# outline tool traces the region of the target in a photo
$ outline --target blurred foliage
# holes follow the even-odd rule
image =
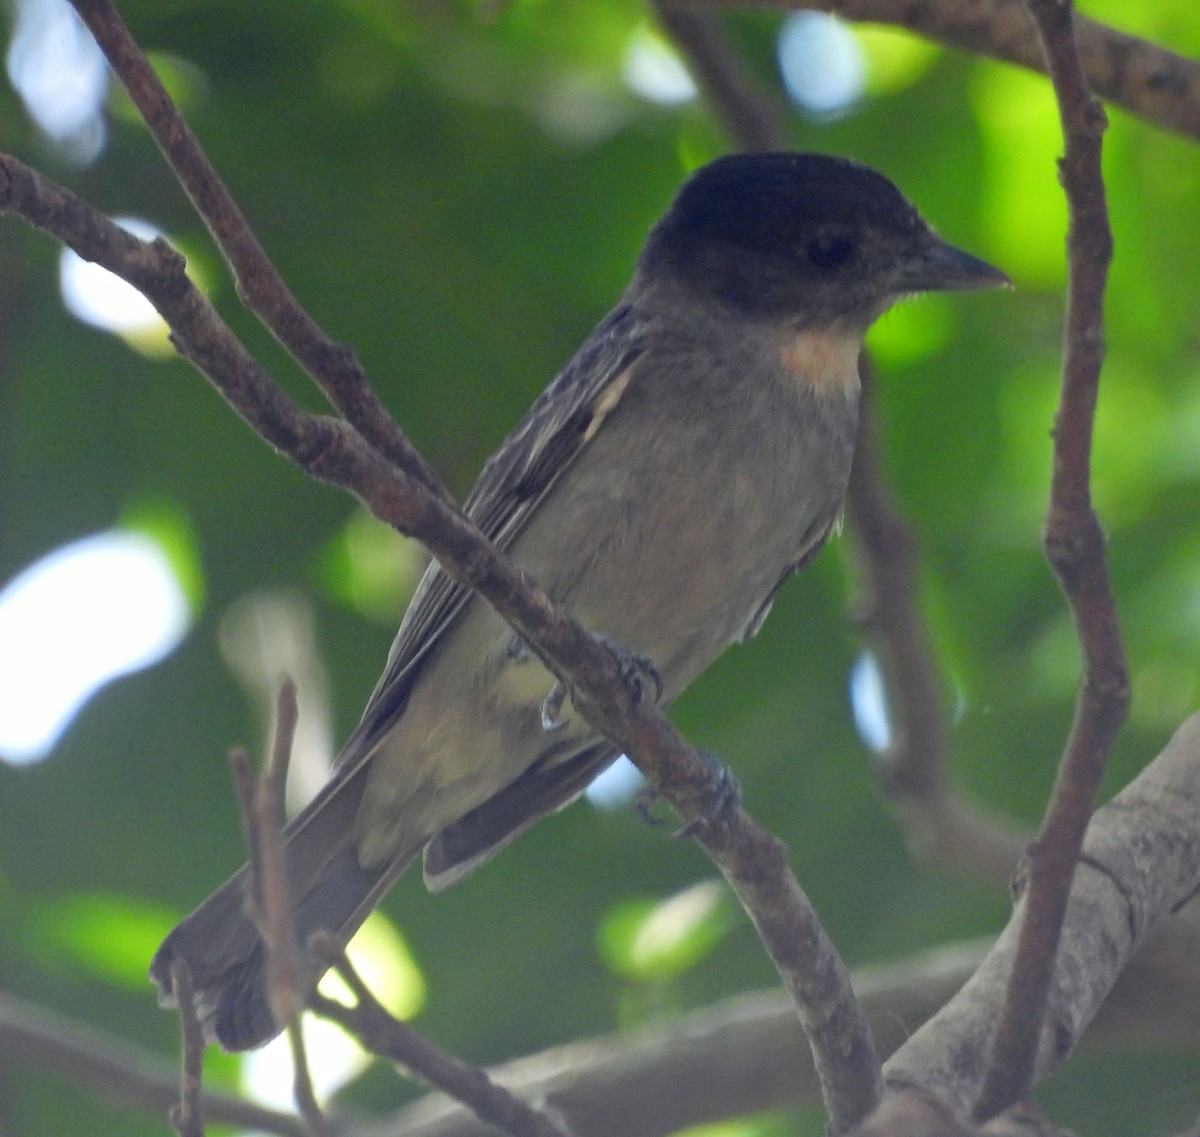
[[[461,495],[492,448],[621,291],[644,234],[689,166],[720,151],[720,136],[698,103],[662,106],[634,95],[623,79],[626,48],[648,19],[634,0],[456,2],[121,0],[122,11],[168,77],[204,144],[294,291],[333,335],[351,343],[404,428]],[[0,770],[0,985],[170,1054],[178,1027],[130,977],[171,915],[182,914],[242,861],[240,832],[223,756],[230,743],[262,744],[258,709],[222,663],[216,630],[229,606],[254,589],[308,590],[339,737],[351,728],[381,665],[421,554],[370,528],[349,499],[306,480],[253,437],[182,361],[149,359],[63,310],[53,244],[5,218],[0,232],[0,581],[62,543],[123,521],[171,534],[198,611],[187,641],[162,664],[110,685],[86,707],[44,763]],[[973,795],[1031,825],[1039,814],[1069,722],[1078,664],[1069,621],[1038,547],[1059,362],[1064,212],[1053,165],[1060,146],[1051,92],[1040,78],[873,30],[865,37],[868,89],[849,114],[788,122],[794,145],[854,156],[886,171],[949,238],[1004,266],[1018,285],[1014,294],[930,298],[899,309],[875,331],[887,468],[922,543],[925,600],[953,708],[956,774]],[[544,822],[478,875],[435,900],[410,873],[386,901],[428,994],[417,1024],[464,1058],[488,1062],[612,1028],[630,1012],[685,1008],[776,980],[749,927],[718,906],[650,967],[660,999],[628,1000],[637,931],[660,907],[712,878],[704,857],[622,810],[600,812],[584,803]],[[1109,356],[1096,439],[1096,497],[1105,519],[1133,674],[1135,706],[1112,763],[1109,791],[1133,776],[1200,696],[1200,321],[1200,151],[1114,110],[1105,154],[1117,248],[1108,307]],[[673,712],[686,735],[734,764],[751,811],[789,843],[797,871],[852,965],[999,927],[1007,900],[912,862],[879,797],[848,706],[847,678],[860,648],[846,614],[845,553],[836,543],[781,598],[755,645],[728,653]],[[228,275],[125,99],[111,95],[104,151],[79,167],[38,134],[11,88],[0,86],[0,143],[110,212],[145,217],[180,241],[215,301],[288,389],[315,408],[320,401],[265,333],[238,309]],[[1112,1100],[1139,1102],[1138,1131],[1167,1132],[1195,1113],[1196,1093],[1163,1094],[1163,1064],[1074,1062],[1047,1091],[1059,1121],[1097,1136],[1130,1132]],[[164,1133],[165,1122],[110,1106],[50,1075],[0,1067],[0,1129],[62,1135]],[[1087,9],[1185,51],[1200,49],[1200,9],[1188,0],[1108,1]],[[732,16],[731,34],[763,83],[775,85],[777,17]],[[377,1067],[352,1092],[380,1109],[413,1091]],[[820,1119],[808,1115],[719,1132],[820,1132]],[[234,1077],[236,1062],[213,1057],[212,1078]]]

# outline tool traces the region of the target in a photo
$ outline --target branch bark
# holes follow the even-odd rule
[[[1200,880],[1200,714],[1187,719],[1156,759],[1108,804],[1098,810],[1091,821],[1071,891],[1050,988],[1047,1010],[1035,1047],[1034,1080],[1046,1077],[1063,1063],[1149,930],[1195,893]],[[965,1117],[981,1096],[995,1026],[1017,956],[1024,900],[990,954],[959,994],[884,1065],[889,1090],[916,1089],[931,1095]]]
[[[34,1005],[0,991],[0,1066],[13,1067],[24,1064],[58,1076],[76,1086],[87,1086],[108,1099],[141,1109],[158,1111],[163,1116],[180,1101],[180,1073],[154,1054],[149,1054],[116,1037],[80,1021]],[[203,1091],[197,1101],[205,1121],[289,1137],[309,1137],[307,1128],[293,1115],[274,1111],[226,1094]]]
[[[1077,858],[1110,750],[1129,708],[1129,680],[1115,602],[1107,571],[1102,528],[1090,502],[1091,445],[1104,348],[1103,304],[1112,247],[1101,161],[1105,115],[1088,88],[1075,39],[1073,6],[1061,0],[1028,0],[1043,45],[1062,120],[1065,149],[1059,172],[1068,202],[1068,288],[1062,388],[1055,424],[1051,494],[1043,535],[1045,551],[1067,598],[1082,651],[1084,672],[1072,726],[1039,836],[1031,849],[1023,918],[1002,1016],[975,1116],[984,1121],[1025,1097],[1032,1083],[1036,1048]]]
[[[229,259],[247,303],[302,363],[342,413],[345,420],[306,415],[283,395],[186,279],[181,258],[162,242],[140,243],[13,160],[0,155],[0,207],[13,209],[147,292],[171,325],[176,343],[255,430],[312,474],[357,493],[383,519],[427,541],[451,574],[481,591],[552,667],[580,693],[580,709],[641,764],[688,823],[702,819],[708,798],[708,770],[659,712],[632,699],[609,652],[554,608],[535,584],[501,558],[457,510],[433,474],[376,401],[353,354],[321,333],[287,291],[187,128],[169,103],[107,0],[79,0],[76,5],[102,40],[170,160]],[[835,1129],[873,1098],[871,1047],[841,967],[787,866],[784,847],[740,812],[721,825],[698,826],[699,839],[737,890],[796,1000],[827,1074]],[[1047,522],[1047,549],[1072,599],[1090,663],[1070,749],[1095,757],[1119,719],[1126,687],[1102,554],[1102,534],[1087,501],[1086,466],[1095,389],[1086,358],[1076,371],[1069,352],[1056,472],[1056,499]],[[1072,891],[1063,952],[1074,963],[1091,957],[1071,946],[1076,905],[1091,919],[1093,905],[1109,910],[1120,901],[1131,905],[1132,943],[1140,938],[1140,879],[1133,884],[1102,861],[1098,871],[1089,835],[1088,863]],[[1051,995],[1051,1024],[1043,1032],[1036,1072],[1062,1059],[1102,995],[1103,977],[1090,972],[1082,991]],[[963,39],[982,21],[1015,21],[1010,0],[994,0],[983,8],[939,0],[906,7],[910,27],[932,14]],[[1068,319],[1068,342],[1099,366],[1098,310],[1088,310],[1088,295],[1101,296],[1107,250],[1098,289],[1081,284]],[[702,20],[674,28],[684,40],[691,34],[693,59],[710,58],[707,89],[719,92],[728,74],[712,24]],[[1134,40],[1111,82],[1118,90],[1134,89],[1159,49]],[[1088,37],[1099,36],[1111,62],[1129,37],[1080,21],[1087,68],[1098,66]],[[1078,99],[1085,116],[1074,124],[1082,148],[1095,136],[1095,165],[1098,172],[1099,126],[1084,93]],[[1072,169],[1071,141],[1063,176],[1086,212],[1089,175]],[[1076,786],[1069,815],[1080,827],[1095,786]],[[992,49],[1015,57],[1025,51],[1023,38],[1000,36],[994,23]],[[889,1085],[916,1086],[903,1071],[923,1068],[917,1056],[889,1069]],[[839,1083],[840,1039],[849,1030],[857,1060]],[[1184,70],[1188,83],[1175,83],[1175,108],[1196,106],[1194,79]],[[738,128],[767,145],[775,128],[766,117]],[[846,14],[882,7],[878,0],[820,5]],[[1144,82],[1164,87],[1187,61],[1170,56],[1171,67]],[[1118,969],[1129,956],[1114,924],[1111,954]],[[993,954],[989,959],[993,979],[1012,963]],[[995,1093],[995,1101],[1011,1100],[1020,1076]],[[955,1040],[960,1021],[950,1018],[939,1038]],[[901,571],[898,595],[916,591]],[[936,674],[923,683],[922,698],[936,689]],[[969,1045],[986,1035],[994,1019],[988,1019]],[[1113,861],[1129,853],[1101,849]],[[1087,722],[1101,723],[1089,742]],[[1143,832],[1136,827],[1121,838],[1130,841]],[[893,567],[912,569],[902,554]],[[1072,225],[1073,247],[1084,229]],[[902,642],[904,628],[887,633]]]
[[[292,355],[345,418],[381,454],[402,467],[427,490],[447,502],[453,501],[433,470],[409,442],[366,381],[365,372],[349,347],[328,337],[296,299],[261,246],[230,193],[110,0],[72,0],[73,6],[90,31],[146,123],[165,158],[225,258],[233,274],[240,299]]]
[[[812,9],[832,13],[853,21],[901,26],[950,47],[1043,72],[1047,70],[1036,32],[1022,0],[856,0],[752,0],[748,6],[778,10]],[[1078,20],[1079,47],[1090,87],[1100,96],[1155,125],[1200,140],[1200,63],[1081,15]],[[703,12],[729,9],[728,0],[671,0],[672,6],[686,11]]]
[[[778,150],[785,145],[782,107],[754,82],[726,37],[715,13],[682,11],[667,0],[654,0],[655,13],[664,30],[680,50],[711,112],[727,135],[739,149],[749,152]]]

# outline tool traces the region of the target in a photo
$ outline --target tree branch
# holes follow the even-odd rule
[[[690,72],[702,92],[711,112],[727,135],[741,151],[756,152],[781,149],[785,144],[782,109],[749,75],[728,41],[715,13],[682,11],[668,0],[654,0],[655,14],[663,28],[683,54]]]
[[[541,1101],[579,1137],[661,1137],[690,1128],[764,1110],[820,1106],[821,1092],[806,1040],[789,1001],[776,990],[738,995],[709,1007],[631,1031],[572,1042],[491,1068],[492,1078],[527,1100]],[[939,949],[902,962],[855,972],[854,983],[882,1050],[890,1053],[959,989],[982,960],[986,947],[976,942]],[[442,1093],[430,1094],[364,1127],[354,1137],[488,1137],[488,1130],[462,1106]],[[1179,1024],[1194,1035],[1195,1021],[1180,1006]]]
[[[180,1137],[204,1137],[203,1115],[201,1093],[204,1044],[203,1033],[197,1012],[190,972],[184,960],[174,960],[171,969],[172,988],[178,1005],[182,1036],[179,1102],[170,1111],[171,1123]]]
[[[309,974],[296,939],[292,900],[285,865],[283,833],[287,776],[299,713],[295,684],[289,679],[282,680],[275,703],[272,745],[258,781],[254,780],[247,751],[238,748],[229,755],[242,820],[249,865],[247,907],[265,945],[267,988],[272,1017],[283,1027],[289,1043],[293,1070],[293,1100],[313,1137],[332,1137],[334,1130],[315,1096],[300,1020],[309,995]]]
[[[448,502],[452,500],[436,474],[406,438],[366,380],[365,373],[349,346],[332,341],[298,302],[266,254],[225,185],[110,0],[71,0],[145,121],[164,156],[232,270],[239,297],[298,362],[354,428],[383,455],[408,471],[424,488]]]
[[[1136,949],[1155,924],[1170,914],[1200,885],[1200,715],[1194,715],[1178,729],[1166,747],[1142,773],[1092,818],[1072,887],[1046,1010],[1035,1051],[1034,1079],[1045,1078],[1063,1063]],[[908,1041],[884,1067],[889,1089],[917,1089],[930,1094],[964,1117],[981,1096],[995,1029],[1017,955],[1025,901],[1019,906],[988,957],[955,998]]]
[[[1083,655],[1084,673],[1071,729],[1039,837],[1031,850],[1024,913],[1003,1015],[975,1116],[984,1120],[1025,1097],[1032,1082],[1036,1049],[1075,865],[1110,749],[1128,710],[1129,681],[1115,603],[1104,557],[1104,535],[1090,499],[1090,451],[1104,346],[1103,301],[1112,246],[1101,166],[1105,114],[1089,91],[1075,41],[1072,4],[1060,0],[1029,0],[1029,9],[1038,24],[1062,120],[1066,147],[1059,173],[1069,202],[1068,289],[1062,389],[1055,427],[1051,495],[1043,536],[1046,554],[1062,586],[1075,623]]]
[[[164,1115],[180,1101],[180,1074],[154,1054],[148,1054],[125,1041],[78,1020],[59,1015],[5,993],[0,993],[0,1065],[26,1064],[58,1075],[77,1086],[89,1086],[110,1100]],[[204,1091],[199,1096],[200,1111],[208,1122],[291,1137],[309,1137],[307,1128],[296,1116],[268,1109],[226,1094]]]
[[[391,1014],[374,997],[331,935],[318,933],[311,939],[314,952],[338,970],[356,999],[352,1008],[316,993],[312,1008],[350,1032],[369,1052],[399,1066],[469,1108],[489,1131],[497,1129],[514,1137],[565,1137],[565,1131],[550,1117],[543,1101],[539,1110],[532,1108],[520,1097],[494,1082],[484,1071],[445,1054]]]
[[[1045,73],[1046,64],[1033,23],[1021,0],[857,0],[745,0],[748,6],[781,10],[812,9],[836,14],[849,20],[902,26],[947,46]],[[1106,99],[1159,127],[1200,140],[1200,63],[1081,15],[1077,20],[1079,49],[1091,89]],[[672,6],[685,11],[700,12],[729,9],[729,0],[671,0]]]

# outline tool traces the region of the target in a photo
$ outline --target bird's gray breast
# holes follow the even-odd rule
[[[798,383],[770,342],[736,342],[717,352],[710,344],[685,342],[645,354],[602,426],[548,496],[512,551],[516,559],[541,579],[549,591],[589,627],[652,659],[663,674],[668,699],[676,694],[730,642],[740,637],[785,573],[823,539],[839,512],[849,473],[857,415],[857,398]]]

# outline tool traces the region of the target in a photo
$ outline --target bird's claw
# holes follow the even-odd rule
[[[633,799],[633,806],[638,816],[645,824],[658,827],[666,824],[665,820],[655,815],[653,811],[654,807],[663,796],[653,784],[647,782],[638,789]]]
[[[682,839],[696,836],[704,830],[728,824],[741,805],[742,797],[740,784],[728,766],[710,751],[697,748],[696,752],[706,765],[708,774],[707,783],[700,792],[703,798],[701,812],[696,818],[673,833],[672,838]]]
[[[504,653],[507,661],[511,663],[522,663],[529,659],[532,653],[530,647],[523,637],[514,634],[507,642]]]
[[[664,683],[661,673],[655,663],[649,657],[633,652],[618,641],[607,635],[598,633],[595,638],[607,647],[618,659],[622,678],[626,685],[633,693],[634,706],[640,703],[649,681],[654,690],[653,702],[658,703],[664,694]]]
[[[704,762],[708,774],[707,783],[697,792],[702,800],[700,815],[670,835],[676,840],[697,836],[703,830],[728,823],[741,804],[741,787],[728,766],[709,751],[697,749],[696,753]],[[647,783],[634,796],[634,807],[639,817],[648,824],[656,826],[664,824],[663,820],[653,814],[653,807],[664,796],[654,785]]]
[[[563,708],[567,694],[567,688],[561,681],[556,681],[543,700],[540,710],[540,722],[543,732],[548,733],[556,732],[566,725],[567,720],[563,712]]]
[[[618,660],[622,680],[632,693],[633,705],[639,704],[648,685],[653,688],[655,704],[661,699],[664,691],[663,679],[656,665],[647,657],[634,653],[610,637],[600,634],[596,638],[612,651]],[[540,710],[540,724],[544,733],[552,733],[561,729],[568,721],[562,710],[571,687],[557,680],[543,700]],[[514,638],[505,650],[510,659],[522,659],[529,650],[522,639]]]

